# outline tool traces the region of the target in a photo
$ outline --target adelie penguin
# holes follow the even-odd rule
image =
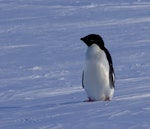
[[[108,50],[105,47],[104,42],[101,36],[94,34],[90,34],[80,39],[88,46],[88,48],[86,52],[86,58],[84,70],[82,76],[82,85],[86,92],[89,100],[87,101],[110,101],[112,98],[114,93],[115,85],[114,86],[115,80],[115,76],[114,72],[112,59],[110,54]]]

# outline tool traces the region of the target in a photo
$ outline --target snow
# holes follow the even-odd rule
[[[24,0],[0,0],[0,89],[0,128],[3,129],[75,129],[96,129],[100,128],[105,129],[150,129],[150,58],[149,54],[150,46],[150,4],[149,0],[118,0],[104,1],[98,0],[90,1],[76,0],[72,1],[68,0],[32,0],[28,1]],[[84,62],[86,47],[79,38],[91,33],[99,34],[103,37],[106,46],[109,50],[112,56],[116,75],[115,92],[113,99],[109,102],[82,102],[87,99],[85,92],[82,88],[81,79]]]

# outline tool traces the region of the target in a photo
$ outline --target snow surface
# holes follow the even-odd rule
[[[148,0],[86,0],[10,0],[0,0],[0,88],[0,129],[111,129],[150,129],[150,57],[149,53],[150,49],[150,1]],[[111,102],[82,102],[87,99],[86,95],[81,85],[81,78],[84,62],[86,48],[85,44],[80,41],[80,37],[84,36],[91,33],[100,34],[103,38],[107,47],[112,55],[116,77],[116,83],[115,96]]]

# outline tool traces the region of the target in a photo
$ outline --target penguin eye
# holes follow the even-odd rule
[[[91,42],[94,42],[93,38],[92,40],[91,38]]]

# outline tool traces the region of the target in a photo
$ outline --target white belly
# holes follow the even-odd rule
[[[113,95],[114,91],[114,89],[110,87],[109,74],[109,65],[105,54],[103,50],[100,49],[97,45],[93,44],[92,46],[88,48],[87,52],[86,61],[84,72],[84,87],[86,91],[89,98],[93,100],[106,100],[107,98],[111,99]]]

